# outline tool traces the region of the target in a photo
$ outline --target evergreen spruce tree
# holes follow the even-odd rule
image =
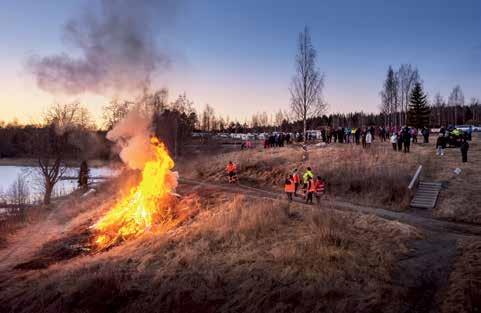
[[[410,98],[410,103],[408,113],[408,120],[407,122],[409,126],[415,127],[419,129],[425,126],[428,126],[430,118],[430,109],[427,104],[427,96],[424,92],[421,83],[417,82],[412,91]]]

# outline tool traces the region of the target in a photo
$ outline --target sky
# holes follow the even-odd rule
[[[242,121],[258,112],[274,113],[289,108],[289,86],[295,71],[294,63],[298,33],[307,25],[310,30],[313,43],[318,53],[318,67],[325,75],[324,97],[329,104],[328,112],[379,111],[380,93],[388,66],[398,67],[404,63],[410,63],[418,68],[426,90],[431,97],[439,91],[446,99],[455,85],[460,85],[467,101],[473,97],[481,97],[481,0],[407,0],[401,1],[371,0],[277,1],[229,0],[179,0],[177,9],[171,19],[160,18],[152,23],[156,44],[169,54],[170,66],[156,71],[151,88],[168,87],[171,99],[184,92],[193,100],[197,109],[201,111],[207,102],[221,115]],[[88,107],[97,119],[101,118],[102,106],[108,102],[111,96],[86,93],[77,95],[52,94],[39,88],[32,74],[26,65],[30,56],[64,53],[74,54],[79,53],[63,40],[63,25],[83,8],[95,9],[96,0],[45,1],[23,0],[0,0],[0,120],[9,121],[16,118],[21,122],[36,121],[50,104],[78,100]]]

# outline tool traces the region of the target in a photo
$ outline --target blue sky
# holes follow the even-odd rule
[[[195,102],[200,110],[206,102],[212,104],[219,113],[242,119],[260,111],[274,112],[280,109],[288,110],[289,96],[288,87],[294,72],[294,62],[297,34],[306,25],[310,28],[314,45],[318,51],[318,66],[326,75],[325,99],[330,103],[329,112],[345,112],[353,110],[377,111],[380,101],[379,94],[388,65],[396,67],[403,63],[410,63],[418,67],[427,91],[431,96],[440,91],[445,98],[456,84],[460,84],[467,100],[472,97],[481,97],[481,1],[470,0],[450,1],[444,0],[404,1],[356,0],[320,1],[235,1],[227,0],[204,1],[184,0],[179,6],[178,13],[173,22],[155,24],[158,45],[168,50],[173,66],[157,75],[155,86],[168,86],[173,95],[185,91]],[[0,81],[4,90],[0,95],[0,120],[16,116],[24,120],[53,102],[64,98],[38,90],[24,66],[25,61],[31,53],[43,55],[62,52],[71,52],[62,40],[62,25],[82,7],[92,5],[96,0],[50,1],[2,0],[0,4],[0,41],[2,45],[0,52]],[[98,117],[105,97],[79,95]]]

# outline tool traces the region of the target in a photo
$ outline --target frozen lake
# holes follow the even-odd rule
[[[16,181],[17,177],[22,176],[26,180],[29,191],[33,198],[32,200],[37,199],[43,194],[41,183],[41,177],[39,177],[39,173],[37,168],[28,166],[0,166],[0,194],[7,193],[13,183]],[[60,180],[55,186],[53,196],[68,194],[77,188],[78,168],[68,168],[66,173],[63,175],[66,177],[75,177],[75,179],[69,180]],[[106,177],[114,175],[115,171],[107,167],[99,167],[97,168],[90,168],[90,177]]]

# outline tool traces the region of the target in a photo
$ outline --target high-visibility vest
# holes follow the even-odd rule
[[[306,183],[308,182],[308,179],[309,177],[312,178],[314,177],[313,173],[310,171],[306,171],[303,176],[303,182]]]
[[[323,193],[325,190],[325,185],[324,181],[317,180],[315,186],[316,184],[315,188],[315,192],[319,193]]]
[[[295,173],[297,174],[293,174],[293,181],[294,183],[298,183],[300,182],[300,178],[299,174]]]
[[[308,188],[308,192],[316,192],[316,182],[315,184],[312,180],[309,184]]]
[[[289,184],[286,183],[284,187],[285,192],[290,193],[296,192],[295,191],[295,185],[293,181],[291,179]]]
[[[227,170],[227,172],[235,172],[236,170],[236,165],[234,164],[228,164],[226,168]]]

